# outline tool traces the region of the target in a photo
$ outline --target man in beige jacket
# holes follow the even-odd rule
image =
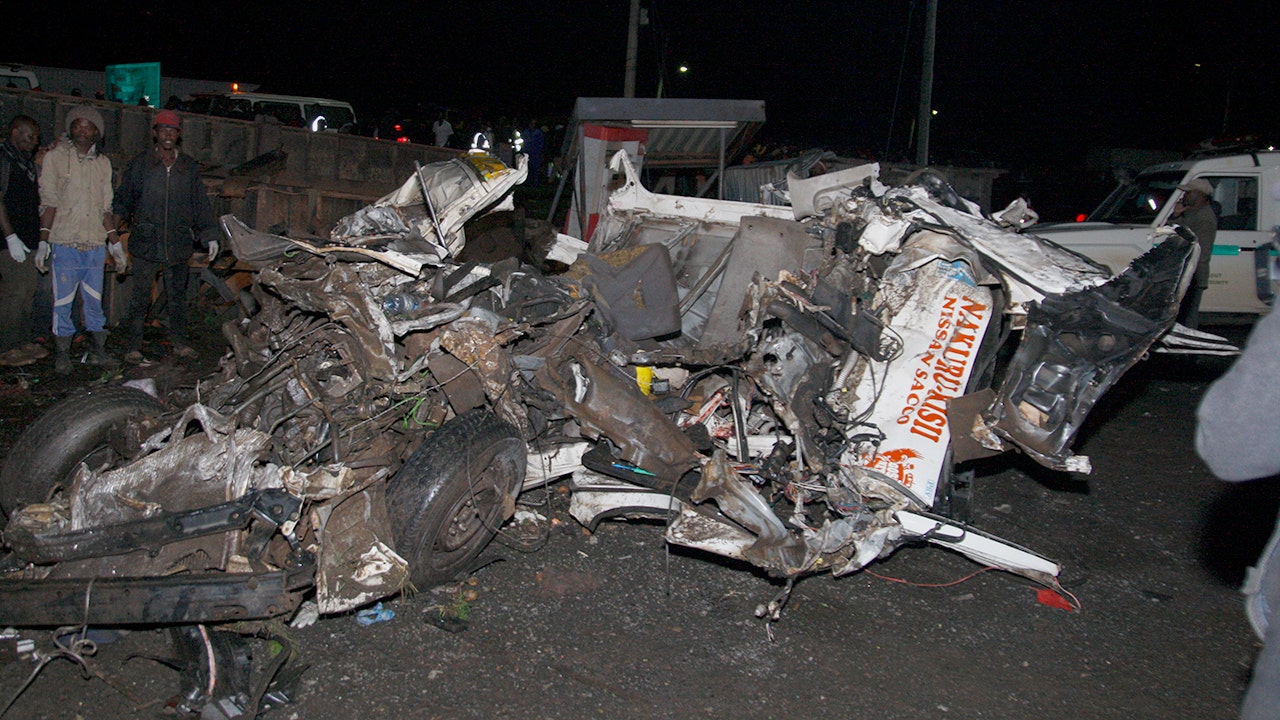
[[[52,282],[54,302],[55,369],[60,375],[71,371],[69,352],[75,329],[72,319],[72,306],[77,291],[81,293],[85,327],[94,338],[89,360],[93,364],[108,364],[111,360],[106,351],[105,317],[101,305],[105,256],[110,251],[119,268],[125,267],[124,253],[112,221],[112,170],[110,160],[98,150],[104,127],[102,115],[91,105],[79,105],[69,111],[66,118],[68,137],[47,153],[43,160],[40,181],[41,214],[40,239],[49,242],[37,251],[37,265],[43,265],[50,250],[52,255]]]

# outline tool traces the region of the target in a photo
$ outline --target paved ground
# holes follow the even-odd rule
[[[869,718],[1233,718],[1257,648],[1234,587],[1272,528],[1280,484],[1233,486],[1213,481],[1191,446],[1195,403],[1225,365],[1158,358],[1139,365],[1098,408],[1076,450],[1091,456],[1096,471],[1087,478],[1062,476],[1021,461],[994,470],[979,483],[974,524],[1059,560],[1083,611],[1068,612],[1038,603],[1035,585],[1014,576],[989,571],[952,585],[980,568],[963,558],[935,548],[904,549],[869,572],[843,578],[813,577],[799,583],[771,639],[752,611],[779,587],[751,569],[664,549],[658,525],[608,522],[591,536],[567,517],[567,497],[553,490],[524,499],[550,523],[542,528],[515,528],[490,553],[499,559],[459,586],[390,602],[395,619],[364,628],[349,616],[326,619],[293,635],[308,663],[298,701],[270,716],[288,718],[864,717]],[[156,715],[176,686],[174,672],[133,654],[166,654],[164,634],[137,632],[99,649],[87,680],[69,660],[54,661],[30,685],[6,718],[112,718]],[[0,452],[35,412],[69,387],[41,365],[22,389],[14,372],[0,372]],[[0,659],[0,702],[6,702],[33,670],[30,664]],[[425,621],[440,604],[466,609],[467,629],[451,633]],[[213,362],[212,341],[204,358],[187,366],[159,361],[165,383],[178,383]],[[86,369],[69,382],[92,381]]]

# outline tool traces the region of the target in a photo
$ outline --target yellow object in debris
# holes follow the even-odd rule
[[[497,158],[485,152],[472,150],[466,156],[466,160],[483,176],[485,180],[490,180],[510,169]]]
[[[652,384],[654,374],[652,366],[637,366],[635,372],[637,385],[645,395],[651,394]]]

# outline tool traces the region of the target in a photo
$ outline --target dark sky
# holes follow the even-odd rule
[[[421,101],[498,115],[567,115],[576,96],[622,95],[628,0],[534,1],[293,3],[139,2],[29,3],[6,9],[8,30],[23,23],[13,12],[26,8],[28,32],[5,32],[4,61],[98,69],[110,63],[160,61],[164,75],[261,83],[263,91],[348,99],[367,122],[392,106],[404,112]],[[1094,145],[1183,150],[1214,134],[1259,133],[1270,138],[1280,112],[1280,24],[1267,4],[1118,2],[940,1],[934,93],[933,155],[937,160],[1012,166],[1077,157]],[[916,112],[924,0],[783,1],[646,0],[650,24],[642,29],[638,94],[653,94],[662,68],[667,96],[764,99],[768,116],[764,137],[806,146],[908,155],[907,141]],[[674,70],[682,62],[691,68],[684,76]]]

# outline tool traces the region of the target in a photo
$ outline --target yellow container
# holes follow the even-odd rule
[[[636,366],[635,374],[637,384],[641,390],[645,395],[649,395],[651,392],[653,377],[653,368],[650,366]]]

